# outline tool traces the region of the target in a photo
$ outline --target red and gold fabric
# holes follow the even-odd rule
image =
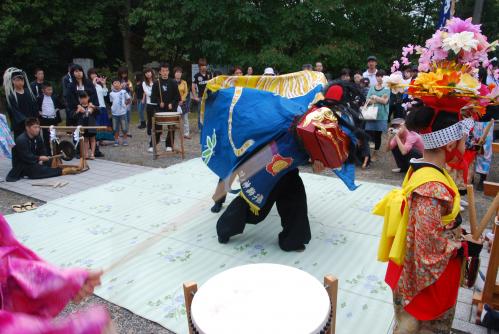
[[[329,108],[324,107],[318,108],[314,107],[306,113],[297,126],[297,132],[302,140],[307,151],[310,154],[312,161],[321,161],[326,167],[333,168],[337,168],[341,166],[348,157],[350,139],[341,128],[336,117]]]

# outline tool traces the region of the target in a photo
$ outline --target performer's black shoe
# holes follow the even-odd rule
[[[305,244],[304,246],[303,244],[302,246],[294,250],[296,252],[304,252],[306,248]]]
[[[288,247],[282,247],[284,246],[280,244],[280,248],[284,251],[289,252],[304,252],[306,248],[307,247],[303,244],[298,246]]]
[[[136,128],[141,129],[147,128],[146,127],[146,122],[141,122],[139,126]]]
[[[218,236],[218,239],[219,243],[223,244],[227,244],[230,238],[228,237],[226,237]]]
[[[218,201],[212,206],[211,211],[211,212],[216,213],[220,212],[222,208],[223,204],[223,202],[219,201]]]

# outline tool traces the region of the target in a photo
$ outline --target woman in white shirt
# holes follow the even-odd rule
[[[154,81],[154,73],[151,68],[147,68],[143,71],[144,79],[142,83],[142,87],[144,92],[142,101],[145,106],[147,118],[147,133],[150,137],[152,132],[151,130],[152,128],[151,120],[152,122],[152,117],[156,109],[156,103],[151,103],[151,97],[152,89]],[[148,152],[153,152],[152,147],[148,148]]]

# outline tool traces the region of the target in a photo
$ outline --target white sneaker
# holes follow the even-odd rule
[[[395,168],[391,170],[393,173],[400,173],[401,169],[402,168]]]
[[[173,151],[172,147],[166,147],[166,152],[172,152]]]
[[[460,204],[464,207],[468,207],[468,202],[463,199],[461,199]]]
[[[150,146],[147,150],[147,152],[152,153],[153,153],[153,148],[151,147]]]
[[[465,210],[463,206],[460,206],[460,211],[463,212]]]
[[[485,276],[483,275],[481,271],[479,271],[477,275],[477,277],[475,283],[475,288],[480,292],[482,292],[484,287],[485,282],[484,281]]]

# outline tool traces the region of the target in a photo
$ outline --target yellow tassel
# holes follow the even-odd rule
[[[256,216],[260,215],[259,214],[260,208],[253,203],[244,195],[243,190],[242,192],[241,190],[240,195],[248,204],[250,208],[250,211]]]

